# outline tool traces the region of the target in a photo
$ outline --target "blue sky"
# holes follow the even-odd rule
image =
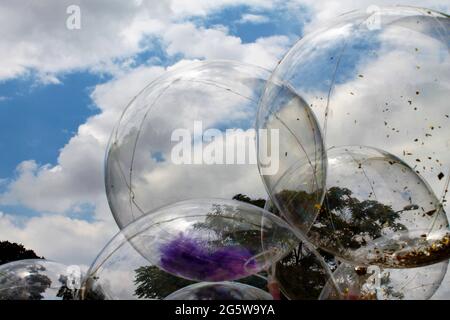
[[[268,37],[274,35],[286,35],[294,40],[302,35],[304,25],[309,22],[311,15],[306,6],[298,6],[297,9],[301,10],[301,20],[296,14],[295,16],[289,13],[287,8],[282,8],[278,10],[260,10],[256,11],[248,6],[236,6],[224,9],[205,18],[194,17],[189,19],[199,25],[207,28],[219,25],[225,25],[229,30],[229,34],[240,38],[243,43],[251,43],[262,37]],[[267,19],[258,23],[254,23],[245,20],[245,15],[258,15],[263,16]]]
[[[80,124],[84,123],[86,119],[98,111],[89,96],[94,85],[104,81],[104,78],[87,72],[81,72],[67,75],[61,78],[62,84],[43,85],[35,82],[36,80],[32,78],[21,79],[5,81],[0,84],[0,95],[8,98],[0,102],[0,136],[4,137],[0,141],[0,177],[9,178],[13,175],[17,164],[25,160],[34,159],[41,164],[55,164],[60,150],[76,132]]]

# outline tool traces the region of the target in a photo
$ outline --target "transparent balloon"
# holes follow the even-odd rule
[[[345,263],[341,264],[333,274],[335,283],[327,283],[320,296],[321,300],[336,300],[340,299],[345,300],[426,300],[430,299],[440,286],[445,276],[448,266],[448,261],[438,263],[424,267],[403,269],[384,269],[376,266],[362,267],[357,267]],[[336,291],[336,283],[340,290]]]
[[[255,123],[258,102],[270,72],[257,67],[230,61],[207,61],[192,63],[172,71],[148,85],[131,101],[124,111],[111,136],[106,156],[105,180],[108,199],[111,210],[118,225],[122,228],[142,215],[155,209],[178,201],[200,198],[220,198],[229,199],[238,194],[244,194],[254,198],[267,196],[259,174],[256,160]]]
[[[450,233],[446,214],[439,200],[426,182],[412,169],[397,157],[378,149],[358,146],[348,146],[328,149],[327,192],[321,210],[308,234],[308,239],[325,250],[355,264],[366,265],[374,264],[390,267],[414,267],[426,265],[448,259],[450,252]]]
[[[233,282],[218,282],[216,283],[197,283],[181,289],[166,297],[166,300],[272,300],[272,296],[267,292],[255,287],[249,285]]]
[[[399,158],[421,175],[428,183],[445,207],[450,165],[450,117],[448,107],[450,80],[450,16],[430,10],[410,7],[391,7],[385,8],[371,7],[366,11],[355,11],[341,16],[336,21],[305,36],[292,47],[279,64],[268,82],[260,106],[260,119],[273,119],[282,118],[283,122],[279,126],[286,127],[286,136],[292,134],[292,141],[299,137],[311,160],[321,159],[315,155],[320,154],[313,136],[298,134],[303,129],[296,125],[297,116],[292,115],[280,116],[287,99],[285,92],[294,92],[301,97],[302,104],[309,105],[312,114],[309,118],[317,117],[326,147],[350,145],[368,146],[383,149]],[[289,215],[299,206],[303,221],[312,222],[312,210],[304,210],[305,205],[291,196],[276,200],[283,190],[291,190],[290,185],[281,181],[271,194],[276,206]],[[311,187],[301,198],[311,197],[319,201],[318,192],[310,192],[319,189]],[[304,156],[300,154],[292,162],[305,163]],[[295,175],[289,175],[295,182],[299,183]],[[315,181],[312,175],[309,185],[313,186]],[[288,157],[292,150],[286,149]],[[304,232],[312,223],[307,223]],[[314,166],[318,161],[310,161]]]
[[[76,266],[68,266],[47,260],[39,259],[31,259],[27,260],[21,260],[8,263],[0,266],[0,300],[73,300],[78,299],[82,280],[82,273],[80,268]]]
[[[245,203],[232,200],[210,199],[196,199],[177,203],[160,209],[139,219],[122,230],[98,258],[89,272],[90,276],[95,277],[97,272],[103,268],[104,263],[114,262],[116,251],[123,252],[117,257],[126,256],[129,248],[138,251],[142,257],[153,265],[173,275],[191,280],[202,281],[223,281],[241,279],[260,272],[289,253],[298,240],[289,225],[274,215],[258,207]],[[121,248],[126,244],[127,251]],[[141,258],[137,257],[140,265]]]

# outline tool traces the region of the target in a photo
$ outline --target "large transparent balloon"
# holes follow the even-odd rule
[[[308,234],[308,239],[325,250],[350,262],[363,265],[374,264],[393,267],[413,267],[426,265],[448,259],[450,252],[450,233],[446,214],[439,200],[426,182],[411,168],[398,158],[384,151],[368,147],[348,146],[328,149],[327,191],[322,208]]]
[[[188,286],[177,291],[166,297],[166,300],[272,300],[272,296],[268,293],[258,288],[249,285],[233,282],[220,282],[216,283],[199,283]]]
[[[144,216],[122,230],[100,256],[91,268],[89,275],[95,278],[97,273],[105,268],[103,264],[114,262],[115,257],[127,256],[127,250],[132,249],[138,251],[142,257],[136,256],[138,262],[133,268],[142,263],[143,258],[155,266],[173,275],[191,280],[202,281],[223,281],[241,279],[265,270],[276,261],[284,257],[296,245],[297,239],[289,225],[274,215],[258,207],[246,203],[230,200],[211,199],[203,200],[196,199],[177,203],[160,209]],[[112,268],[110,272],[117,272]]]
[[[256,160],[255,123],[258,102],[270,72],[261,68],[230,61],[208,61],[193,63],[175,70],[149,84],[133,99],[124,111],[112,134],[106,156],[106,189],[111,210],[118,225],[122,228],[142,215],[155,209],[178,201],[200,198],[220,198],[229,199],[238,194],[244,194],[256,198],[267,196],[259,174]],[[267,135],[267,139],[278,137]]]
[[[382,149],[402,160],[424,178],[445,206],[450,162],[450,111],[448,107],[450,80],[450,18],[446,15],[426,9],[406,7],[378,8],[373,7],[366,12],[357,11],[341,16],[337,21],[306,36],[294,45],[282,60],[268,82],[260,106],[259,123],[272,122],[286,130],[286,136],[291,135],[292,145],[298,140],[305,150],[305,155],[298,154],[290,163],[298,163],[301,169],[308,163],[320,172],[320,153],[318,139],[302,133],[302,128],[295,123],[299,117],[288,113],[291,92],[295,92],[313,113],[304,116],[318,119],[326,147],[353,145],[369,146]],[[305,181],[297,179],[294,174],[289,174],[286,182],[281,178],[269,182],[271,197],[285,215],[303,214],[302,221],[313,221],[314,213],[304,202],[311,206],[312,202],[303,199],[319,200],[317,188],[313,187],[315,182],[321,182],[320,175]],[[311,187],[295,188],[301,182]],[[286,149],[286,157],[292,154],[291,150]],[[307,223],[304,232],[313,223]]]
[[[320,295],[320,299],[327,300],[335,300],[339,299],[350,300],[426,300],[430,299],[440,286],[445,276],[448,266],[448,261],[418,268],[400,269],[383,269],[375,266],[363,267],[357,267],[344,263],[339,266],[337,270],[333,273],[335,282],[327,284]],[[335,290],[337,285],[340,291]]]
[[[21,260],[8,263],[0,266],[0,300],[71,300],[78,299],[79,289],[81,285],[82,277],[81,270],[77,267],[70,267],[51,261],[39,259],[30,259],[28,260]]]

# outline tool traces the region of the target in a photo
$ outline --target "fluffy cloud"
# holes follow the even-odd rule
[[[262,15],[250,14],[244,14],[239,21],[239,23],[244,23],[259,24],[268,22],[271,20],[266,16]]]
[[[175,16],[184,15],[206,15],[211,12],[218,10],[227,6],[231,6],[244,5],[250,7],[254,9],[270,9],[274,7],[276,3],[281,2],[276,0],[218,0],[214,1],[206,0],[173,0],[167,2],[170,2],[170,7]]]
[[[243,44],[240,37],[230,36],[225,28],[198,28],[192,23],[181,24],[173,25],[164,35],[164,39],[167,44],[167,53],[171,55],[182,53],[187,58],[227,59],[245,62],[269,68],[273,68],[278,58],[280,58],[286,50],[290,40],[285,36],[275,36],[257,39],[254,43]]]
[[[82,21],[81,30],[69,30],[66,26],[66,19],[70,16],[65,12],[68,6],[74,4],[74,1],[50,1],[46,0],[38,2],[17,2],[11,3],[1,2],[0,7],[0,18],[2,22],[2,39],[4,39],[0,45],[0,79],[14,78],[34,70],[39,74],[45,75],[68,71],[75,69],[88,67],[100,62],[131,55],[139,51],[139,37],[132,33],[123,33],[127,26],[132,25],[139,8],[134,1],[83,1],[79,3],[81,7]],[[155,3],[155,13],[160,5]]]
[[[121,60],[151,48],[151,44],[142,40],[147,36],[160,36],[167,27],[190,16],[205,15],[226,6],[237,5],[250,5],[256,8],[270,8],[272,1],[262,0],[245,1],[239,0],[204,1],[180,1],[176,0],[156,1],[127,1],[113,0],[79,1],[65,0],[60,1],[45,0],[37,2],[0,2],[0,20],[2,24],[0,51],[0,79],[8,79],[26,75],[31,72],[37,72],[37,79],[45,83],[58,83],[55,74],[88,68],[98,71],[114,73],[121,69]],[[71,5],[79,5],[81,14],[81,28],[72,30],[67,28],[66,23],[70,15],[66,10]]]
[[[95,257],[117,230],[117,227],[110,223],[101,221],[92,223],[82,220],[73,219],[61,216],[48,216],[32,218],[24,222],[18,221],[16,217],[5,214],[0,214],[0,233],[3,239],[24,244],[25,247],[32,249],[38,254],[44,256],[45,258],[70,265],[77,264],[90,265]]]

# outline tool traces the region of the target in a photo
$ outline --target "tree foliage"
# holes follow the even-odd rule
[[[353,196],[352,191],[346,188],[332,187],[328,190],[323,204],[314,224],[311,228],[310,233],[315,234],[320,238],[320,242],[323,247],[341,247],[355,250],[367,244],[367,241],[381,237],[383,232],[390,231],[394,232],[407,230],[405,226],[399,222],[400,218],[400,212],[394,211],[390,205],[386,205],[375,200],[360,200]]]
[[[21,244],[9,242],[10,241],[0,241],[0,265],[14,261],[22,260],[27,259],[44,259],[43,257],[39,257],[33,250],[27,249]]]
[[[264,199],[252,199],[249,197],[245,195],[241,194],[237,194],[231,199],[235,200],[251,204],[261,208],[264,208],[266,203],[266,200]]]
[[[155,266],[143,266],[135,270],[136,273],[135,280],[136,287],[135,294],[138,298],[151,299],[162,299],[174,292],[195,282],[174,276],[161,270]]]

